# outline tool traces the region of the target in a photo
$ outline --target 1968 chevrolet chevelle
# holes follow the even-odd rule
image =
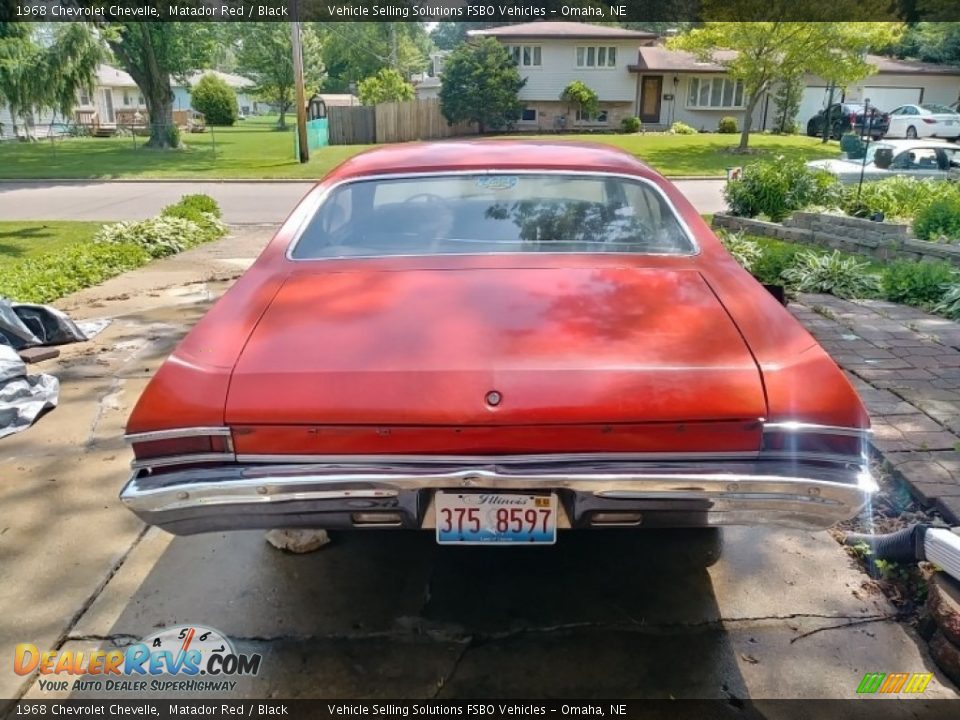
[[[176,533],[283,527],[430,529],[441,543],[552,543],[559,528],[680,527],[754,523],[821,528],[855,515],[876,488],[866,461],[867,413],[843,373],[782,305],[733,260],[676,187],[633,157],[608,147],[511,141],[474,141],[399,145],[358,155],[332,172],[306,196],[256,261],[176,348],[143,393],[126,428],[135,456],[133,475],[120,497],[144,521]]]

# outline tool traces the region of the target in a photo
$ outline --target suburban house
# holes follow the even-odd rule
[[[174,80],[172,87],[174,94],[174,110],[188,110],[192,108],[191,101],[191,89],[205,75],[212,74],[226,83],[236,94],[240,116],[246,116],[259,114],[268,110],[266,104],[258,101],[252,96],[253,80],[237,75],[214,70],[203,70],[191,74],[185,80]]]
[[[658,36],[654,33],[575,22],[533,22],[472,31],[468,34],[477,37],[493,37],[505,46],[518,65],[522,76],[528,80],[518,95],[525,105],[518,129],[543,130],[582,127],[618,127],[622,118],[637,114],[637,78],[627,67],[637,59],[638,47],[656,44]],[[573,80],[581,80],[598,94],[601,108],[599,113],[592,117],[583,117],[560,100],[561,91]]]
[[[679,120],[700,130],[715,131],[722,116],[743,114],[746,99],[742,85],[726,76],[722,62],[733,57],[732,51],[716,51],[715,62],[701,62],[691,53],[666,49],[654,33],[581,23],[542,21],[471,31],[470,36],[491,36],[507,47],[527,82],[519,94],[526,108],[516,129],[543,130],[583,128],[618,128],[622,117],[636,115],[648,129],[665,129]],[[952,103],[960,99],[960,68],[870,55],[866,59],[877,67],[877,72],[858,84],[834,91],[835,102],[868,100],[885,112],[907,103]],[[583,81],[599,95],[601,111],[593,118],[583,118],[558,99],[565,86],[574,79]],[[796,120],[804,127],[808,119],[825,106],[829,92],[827,81],[808,75]],[[758,103],[752,125],[757,130],[770,129],[775,125],[776,113],[772,90]],[[426,88],[417,95],[427,97],[431,91]]]
[[[733,51],[715,51],[714,58],[719,62],[701,62],[691,53],[654,46],[639,48],[637,62],[628,68],[637,78],[637,116],[648,126],[669,127],[674,121],[681,121],[700,130],[715,131],[720,118],[729,115],[737,117],[745,108],[743,86],[727,77],[722,63],[734,57]],[[907,103],[937,103],[948,105],[960,99],[960,67],[868,55],[866,60],[877,68],[877,72],[859,83],[834,91],[834,101],[861,102],[868,98],[870,105],[886,112]],[[808,119],[825,107],[829,96],[828,82],[814,76],[806,76],[796,121],[804,128]],[[773,88],[761,100],[754,112],[752,127],[759,130],[774,127],[776,112]]]
[[[432,99],[439,98],[439,94],[442,83],[441,78],[445,58],[449,53],[449,51],[438,51],[430,54],[430,63],[427,72],[416,74],[411,77],[411,81],[415,88],[416,96],[417,99]]]

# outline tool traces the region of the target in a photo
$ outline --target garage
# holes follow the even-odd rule
[[[903,105],[921,103],[924,90],[920,87],[865,87],[863,91],[863,98],[868,99],[871,105],[883,111],[888,112]]]
[[[805,128],[808,121],[826,107],[829,90],[827,86],[807,86],[802,93],[796,118],[799,123]],[[840,95],[840,91],[835,91],[834,96],[834,102],[839,101]]]

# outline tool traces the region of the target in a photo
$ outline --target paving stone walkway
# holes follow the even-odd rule
[[[905,306],[874,300],[848,301],[827,295],[803,294],[788,307],[849,375],[871,414],[874,429],[873,444],[895,474],[905,482],[920,502],[936,509],[951,523],[960,524],[960,324]]]

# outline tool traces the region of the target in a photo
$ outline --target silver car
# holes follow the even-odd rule
[[[827,159],[808,162],[806,167],[828,171],[844,183],[854,183],[859,181],[862,172],[865,180],[875,180],[895,176],[923,178],[960,178],[960,145],[928,140],[885,140],[869,144],[864,159]]]

